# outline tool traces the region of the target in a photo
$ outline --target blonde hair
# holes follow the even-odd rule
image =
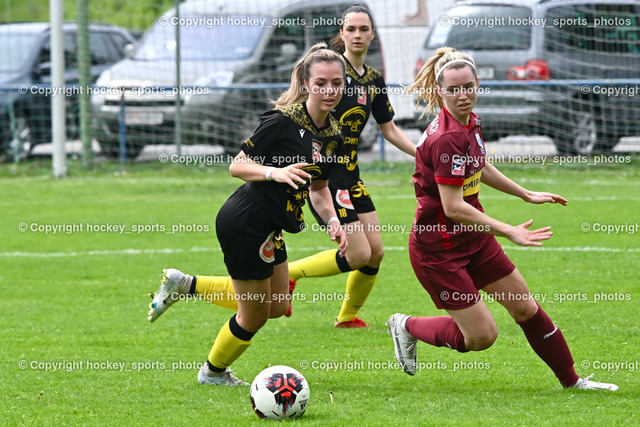
[[[427,105],[420,117],[421,119],[427,112],[434,113],[438,112],[436,106],[441,109],[443,105],[442,100],[437,91],[437,86],[441,85],[443,77],[441,72],[444,68],[459,69],[469,66],[472,70],[477,80],[477,74],[475,66],[475,62],[471,56],[465,53],[456,51],[453,47],[440,47],[435,53],[422,67],[419,72],[414,83],[408,87],[408,92],[418,91],[418,98],[416,108],[419,107],[421,100],[425,101]],[[455,62],[450,65],[446,65],[451,62]]]
[[[303,85],[310,80],[311,74],[311,69],[314,64],[324,62],[326,63],[335,62],[341,63],[343,74],[346,72],[346,64],[342,56],[334,51],[328,49],[326,43],[317,43],[311,47],[305,55],[296,63],[291,76],[291,83],[290,88],[282,93],[275,103],[276,108],[280,108],[306,101],[308,97],[308,89]]]

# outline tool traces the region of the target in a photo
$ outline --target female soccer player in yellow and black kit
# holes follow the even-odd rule
[[[343,138],[339,124],[329,113],[339,102],[344,88],[345,64],[341,55],[327,49],[324,43],[311,48],[294,69],[290,88],[276,102],[276,108],[263,114],[260,125],[251,137],[245,141],[230,167],[231,174],[245,181],[219,210],[216,221],[216,231],[235,293],[238,312],[220,329],[207,360],[198,373],[198,381],[204,384],[233,385],[248,385],[233,374],[229,367],[249,346],[254,335],[269,319],[282,316],[288,306],[288,270],[286,249],[281,230],[296,234],[305,228],[302,207],[308,197],[314,205],[318,214],[326,224],[332,240],[336,240],[340,254],[347,250],[348,243],[334,209],[327,183],[336,155],[342,150]],[[229,282],[228,278],[193,277],[175,269],[169,269],[164,272],[162,283],[150,306],[149,320],[153,322],[175,302],[189,295],[211,299],[215,281]]]

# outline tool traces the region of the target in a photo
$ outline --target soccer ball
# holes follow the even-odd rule
[[[250,399],[252,407],[259,418],[275,419],[294,418],[302,415],[305,411],[309,402],[310,390],[306,379],[296,370],[287,366],[273,366],[265,369],[257,375],[251,385],[250,392]]]

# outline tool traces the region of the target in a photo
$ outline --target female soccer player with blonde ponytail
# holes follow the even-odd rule
[[[216,220],[216,231],[233,288],[233,300],[237,305],[237,313],[228,320],[219,332],[207,359],[198,373],[199,383],[233,386],[247,384],[236,377],[228,367],[250,346],[253,337],[268,319],[282,316],[288,307],[289,281],[287,254],[282,232],[296,233],[306,229],[302,208],[307,197],[313,202],[319,215],[328,225],[328,234],[338,245],[338,252],[344,253],[349,245],[335,213],[327,180],[335,162],[334,156],[341,150],[343,139],[339,124],[329,113],[341,99],[344,86],[345,64],[341,56],[327,48],[323,43],[312,47],[296,66],[292,75],[291,86],[276,103],[276,108],[263,114],[260,124],[252,136],[245,141],[230,167],[231,174],[245,181],[219,210]],[[148,319],[153,322],[178,300],[197,296],[216,303],[216,286],[226,287],[229,278],[193,277],[175,269],[164,270],[162,283],[151,304]]]
[[[387,324],[393,339],[396,358],[407,374],[414,375],[416,371],[416,345],[419,340],[434,346],[445,347],[461,352],[480,351],[489,348],[498,337],[497,325],[478,290],[483,291],[504,306],[514,320],[522,329],[533,350],[551,369],[563,386],[568,388],[617,390],[618,386],[579,377],[573,367],[574,361],[562,333],[531,295],[525,281],[495,238],[500,235],[522,246],[540,246],[553,235],[548,226],[531,231],[532,219],[515,226],[497,220],[485,214],[479,199],[480,184],[484,184],[533,204],[553,203],[566,206],[567,200],[555,194],[529,191],[512,181],[487,162],[479,117],[472,112],[476,102],[479,83],[474,60],[468,55],[447,47],[438,49],[422,68],[410,90],[417,90],[426,103],[428,111],[439,112],[423,134],[416,155],[416,166],[413,178],[418,205],[409,244],[410,258],[415,274],[438,308],[446,310],[448,316],[416,317],[398,313],[390,317]]]

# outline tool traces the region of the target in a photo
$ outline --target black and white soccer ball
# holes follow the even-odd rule
[[[265,369],[257,375],[251,385],[250,392],[250,399],[253,410],[260,418],[275,419],[295,418],[301,416],[305,411],[309,403],[310,391],[308,383],[301,373],[291,367],[279,365],[270,367]]]

